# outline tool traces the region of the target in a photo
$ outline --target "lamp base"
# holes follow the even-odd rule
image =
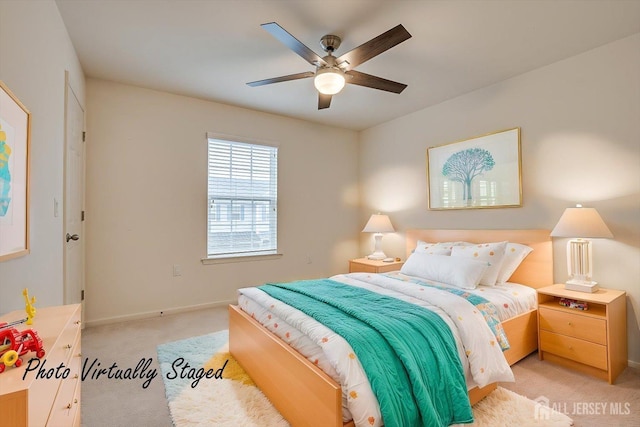
[[[591,281],[570,280],[565,283],[565,289],[575,291],[593,293],[599,289],[597,282]]]
[[[371,260],[382,260],[388,257],[381,251],[376,251],[366,257]]]
[[[382,260],[388,257],[384,254],[384,253],[381,248],[382,247],[381,242],[383,235],[382,233],[375,233],[374,236],[375,244],[374,248],[374,252],[367,256],[368,259],[375,260]]]

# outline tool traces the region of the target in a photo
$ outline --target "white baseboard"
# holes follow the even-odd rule
[[[640,370],[640,362],[639,362],[628,360],[628,366],[632,368]]]
[[[217,307],[226,306],[230,304],[236,304],[237,300],[229,300],[227,301],[221,301],[181,307],[131,314],[131,315],[116,316],[94,320],[85,320],[84,325],[87,327],[91,327],[136,320],[145,319],[186,312]]]

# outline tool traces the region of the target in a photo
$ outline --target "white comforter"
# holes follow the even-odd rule
[[[379,406],[362,367],[351,346],[340,336],[304,313],[273,298],[257,288],[244,288],[239,290],[239,304],[241,308],[323,370],[342,386],[343,393],[344,421],[353,419],[356,426],[382,426]],[[476,307],[464,299],[446,291],[413,283],[399,274],[390,276],[365,273],[352,273],[332,277],[331,279],[393,297],[428,308],[438,314],[450,327],[456,340],[457,348],[466,376],[468,388],[481,387],[497,381],[508,382],[514,381],[513,374],[493,333]]]

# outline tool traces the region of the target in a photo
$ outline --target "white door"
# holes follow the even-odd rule
[[[69,82],[69,75],[66,71],[65,98],[65,153],[64,178],[65,182],[64,195],[64,231],[63,235],[64,255],[64,304],[79,303],[83,301],[84,279],[84,238],[83,233],[84,177],[84,112]]]

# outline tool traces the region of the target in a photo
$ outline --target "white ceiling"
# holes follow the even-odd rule
[[[439,1],[417,0],[193,0],[55,0],[87,77],[99,78],[357,130],[362,130],[630,35],[640,32],[640,0],[459,0]],[[325,34],[337,34],[343,41],[335,56],[344,53],[399,24],[403,24],[413,37],[359,66],[356,70],[407,84],[403,93],[397,94],[351,85],[335,96],[329,109],[317,111],[317,96],[311,78],[251,88],[245,82],[313,70],[311,65],[291,51],[259,26],[267,22],[276,22],[318,54],[324,56],[318,40]]]

